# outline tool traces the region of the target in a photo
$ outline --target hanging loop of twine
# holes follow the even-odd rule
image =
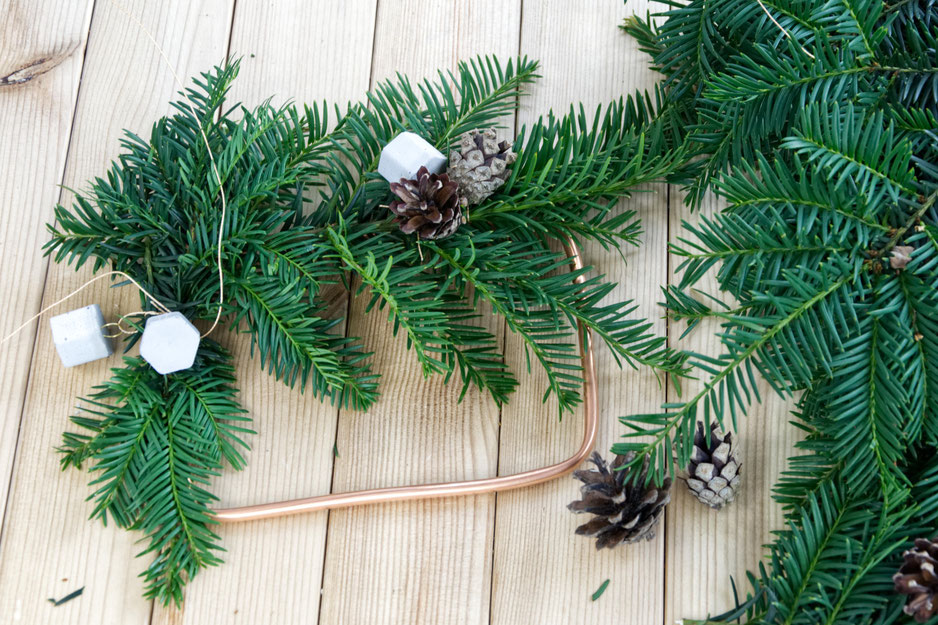
[[[217,265],[219,284],[219,292],[218,305],[215,318],[210,328],[202,334],[200,338],[205,338],[216,329],[220,321],[224,300],[224,278],[222,266],[222,254],[223,238],[227,209],[226,196],[220,174],[215,161],[207,135],[204,130],[201,120],[197,120],[198,128],[210,160],[211,169],[218,187],[221,203],[221,211],[218,229],[216,261]],[[117,0],[110,0],[112,4],[128,17],[146,36],[158,52],[179,88],[184,90],[185,86],[173,66],[165,52],[153,35],[140,20],[137,16],[133,14]]]

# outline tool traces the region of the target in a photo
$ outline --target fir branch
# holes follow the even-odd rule
[[[886,193],[892,201],[898,201],[900,193],[915,195],[914,176],[911,166],[911,150],[908,143],[895,138],[892,123],[884,129],[882,112],[875,114],[872,119],[865,120],[855,114],[853,107],[848,105],[842,113],[839,105],[835,104],[828,110],[810,104],[799,117],[799,125],[794,136],[784,139],[782,147],[791,149],[828,171],[831,177],[836,177],[838,187],[849,179],[873,206],[880,203]]]
[[[447,372],[447,367],[434,352],[432,345],[437,341],[445,323],[445,314],[436,307],[436,302],[432,295],[436,290],[436,285],[429,281],[412,281],[426,268],[419,265],[415,267],[404,264],[414,261],[417,254],[413,249],[406,249],[401,242],[388,237],[380,238],[376,236],[365,240],[365,249],[353,250],[347,239],[345,222],[340,216],[338,226],[326,230],[332,251],[345,270],[352,272],[363,282],[357,293],[362,293],[366,287],[370,288],[372,297],[368,309],[380,302],[381,307],[388,306],[389,321],[393,324],[395,335],[399,328],[403,328],[407,337],[408,348],[413,349],[425,375]]]
[[[203,567],[217,564],[218,538],[209,528],[209,504],[215,499],[204,489],[221,468],[223,459],[239,470],[244,463],[237,447],[248,448],[241,436],[252,432],[242,424],[248,421],[235,399],[233,370],[228,353],[211,340],[204,340],[192,368],[172,376],[161,376],[140,358],[129,358],[87,401],[82,411],[95,417],[78,416],[72,421],[91,432],[90,436],[66,433],[62,468],[91,460],[95,491],[88,497],[96,502],[92,514],[106,523],[109,516],[121,527],[143,530],[151,539],[143,553],[156,553],[156,561],[146,570],[147,595],[181,603],[183,585]]]
[[[687,143],[690,205],[698,205],[706,191],[715,191],[729,202],[718,214],[686,229],[674,251],[684,259],[680,283],[664,290],[669,315],[688,321],[688,330],[706,318],[720,322],[723,357],[695,356],[692,364],[710,377],[696,397],[663,408],[662,414],[622,418],[632,437],[650,434],[651,442],[615,444],[615,451],[638,450],[638,463],[650,455],[657,480],[676,462],[685,466],[695,420],[737,418],[755,397],[754,369],[782,396],[802,390],[795,413],[796,425],[808,433],[775,489],[775,498],[784,506],[788,528],[777,535],[769,561],[748,576],[753,590],[730,611],[707,621],[785,624],[859,622],[890,624],[901,620],[903,597],[892,593],[891,576],[899,565],[901,551],[916,536],[929,536],[938,515],[938,497],[934,497],[935,406],[938,263],[935,204],[938,173],[935,127],[938,80],[935,61],[937,11],[929,4],[857,0],[746,2],[742,0],[689,0],[663,15],[665,23],[631,28],[664,74],[677,110],[694,110]],[[703,292],[699,281],[715,269],[719,293]]]
[[[489,267],[490,278],[481,274],[482,268],[474,268],[476,245],[471,245],[472,254],[462,263],[460,250],[448,250],[441,246],[431,245],[431,249],[446,262],[464,283],[472,285],[476,297],[484,298],[494,310],[506,320],[508,328],[522,339],[526,354],[532,354],[545,372],[548,380],[548,388],[544,395],[544,400],[551,395],[557,396],[560,413],[571,410],[580,402],[578,388],[582,380],[578,374],[579,365],[572,361],[578,359],[571,338],[572,330],[561,325],[558,318],[549,311],[540,312],[530,309],[527,303],[519,305],[513,302],[510,287],[506,287],[505,280],[511,278],[513,273],[528,273],[516,261],[505,267]],[[518,303],[525,302],[524,294],[518,294]],[[567,282],[568,276],[561,276],[560,280]],[[501,288],[490,287],[494,283]],[[518,252],[522,257],[525,252]]]
[[[327,398],[343,406],[367,407],[377,399],[376,385],[367,365],[361,363],[370,355],[361,350],[354,340],[335,335],[332,331],[341,320],[321,318],[322,307],[305,302],[298,282],[284,284],[269,281],[260,273],[251,271],[232,284],[237,307],[232,323],[245,319],[252,334],[252,355],[256,347],[260,355],[261,367],[266,368],[277,379],[282,379],[292,387],[298,380],[303,391],[308,385],[314,396]]]
[[[613,446],[613,452],[622,454],[636,452],[631,466],[649,456],[653,470],[649,470],[649,478],[660,484],[668,473],[673,475],[673,464],[669,453],[674,445],[676,456],[674,462],[683,467],[688,464],[693,446],[693,432],[698,419],[706,423],[716,419],[722,426],[727,412],[735,422],[737,410],[746,408],[751,400],[750,391],[758,398],[753,376],[754,358],[761,355],[759,362],[764,373],[773,368],[770,355],[765,350],[772,348],[775,341],[784,338],[783,332],[790,326],[852,281],[853,277],[850,273],[834,278],[819,275],[824,284],[822,288],[801,300],[794,300],[781,309],[781,315],[766,321],[749,318],[737,319],[745,322],[742,340],[738,342],[739,349],[720,358],[713,358],[694,353],[693,365],[713,375],[697,394],[683,402],[663,405],[662,409],[675,411],[640,415],[620,419],[621,423],[634,430],[625,437],[651,436],[650,440],[637,443],[618,443]],[[774,376],[770,379],[778,392],[790,393],[794,385],[786,384],[784,376]],[[697,413],[701,402],[703,410]]]
[[[359,340],[336,332],[342,320],[329,317],[326,285],[338,284],[370,298],[365,309],[386,308],[395,332],[402,329],[425,374],[460,375],[463,395],[474,384],[503,404],[518,385],[494,334],[477,322],[487,301],[522,339],[527,357],[543,366],[549,382],[545,398],[556,396],[562,412],[580,402],[575,325],[593,328],[619,360],[683,374],[683,356],[668,349],[628,302],[609,302],[615,287],[598,277],[564,273],[565,259],[551,250],[550,239],[565,236],[594,240],[610,250],[637,243],[642,228],[637,213],[614,209],[616,201],[652,182],[684,178],[682,141],[691,111],[659,89],[621,100],[590,119],[581,107],[564,117],[536,121],[514,143],[520,155],[505,186],[472,212],[452,240],[422,247],[399,231],[388,212],[389,188],[375,171],[382,148],[401,131],[414,130],[445,151],[468,129],[493,126],[516,109],[524,88],[536,78],[537,64],[522,57],[505,63],[483,56],[416,86],[403,76],[382,84],[362,102],[342,108],[326,104],[243,107],[225,101],[239,66],[236,62],[203,74],[146,136],[126,135],[117,161],[67,208],[59,206],[46,250],[56,261],[124,271],[168,308],[194,319],[215,320],[223,283],[222,322],[251,334],[251,351],[274,377],[343,406],[365,409],[377,399],[377,377]],[[92,396],[75,422],[84,431],[65,434],[62,466],[92,465],[96,515],[147,533],[153,562],[145,572],[148,596],[180,602],[184,585],[203,567],[218,564],[220,547],[211,526],[209,481],[227,463],[242,468],[246,418],[237,402],[228,354],[204,340],[193,369],[160,377],[141,360],[132,360]]]
[[[223,460],[236,470],[244,469],[246,462],[240,451],[250,449],[242,437],[256,432],[244,426],[252,420],[245,415],[247,411],[238,404],[234,385],[236,381],[230,355],[220,345],[207,340],[200,350],[200,363],[198,370],[188,369],[174,375],[171,384],[171,392],[180,396],[180,402],[187,401],[186,415],[191,427],[199,437],[207,440],[212,462],[221,465]]]
[[[133,527],[147,533],[151,542],[139,555],[154,554],[155,558],[142,575],[146,582],[145,598],[158,598],[165,605],[171,601],[181,605],[183,586],[204,567],[219,565],[221,561],[217,554],[221,549],[218,536],[211,529],[212,520],[209,505],[217,499],[204,488],[220,466],[205,455],[208,448],[188,421],[186,395],[169,396],[164,416],[155,422],[158,446],[148,459],[149,479],[140,483],[138,496],[143,502],[139,518]]]
[[[506,228],[531,237],[541,234],[556,238],[568,236],[578,239],[588,238],[614,248],[634,241],[637,229],[629,212],[614,212],[610,200],[629,195],[650,183],[660,181],[673,174],[684,153],[677,146],[680,134],[669,124],[677,111],[663,112],[664,101],[653,104],[649,99],[639,96],[608,105],[605,111],[598,111],[591,123],[582,108],[578,111],[572,109],[564,118],[549,117],[536,123],[528,135],[524,128],[516,142],[520,155],[508,180],[498,196],[474,209],[470,219],[494,229]]]

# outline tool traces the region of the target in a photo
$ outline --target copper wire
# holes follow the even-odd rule
[[[214,519],[223,523],[229,523],[271,518],[309,512],[381,503],[484,494],[522,488],[545,482],[569,473],[585,460],[594,447],[598,429],[598,394],[592,338],[590,330],[578,323],[578,332],[583,380],[584,435],[579,448],[574,455],[559,463],[511,475],[471,480],[373,489],[342,493],[337,493],[292,500],[216,510],[213,514]],[[580,271],[583,267],[580,251],[574,240],[566,239],[563,243],[573,271]],[[579,284],[586,279],[580,274],[573,280]]]

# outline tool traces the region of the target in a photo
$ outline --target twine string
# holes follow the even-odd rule
[[[224,300],[224,280],[222,266],[222,251],[223,235],[226,219],[227,203],[222,181],[206,134],[202,125],[202,121],[197,118],[198,128],[210,160],[211,169],[216,181],[221,200],[221,218],[218,229],[217,248],[217,263],[219,283],[219,293],[218,306],[215,318],[210,328],[202,334],[200,338],[205,338],[213,332],[219,324]],[[146,27],[137,16],[133,14],[117,0],[109,1],[128,17],[147,37],[159,53],[177,85],[184,91],[185,87],[165,52],[151,32]]]
[[[763,11],[773,23],[786,37],[797,45],[801,50],[805,54],[813,60],[817,58],[802,46],[791,34],[788,30],[783,27],[770,12],[764,4],[762,0],[756,0]]]
[[[132,335],[136,333],[136,330],[124,328],[122,322],[128,318],[128,317],[140,315],[145,317],[159,314],[153,311],[138,311],[133,313],[129,313],[120,317],[116,322],[105,323],[102,327],[103,330],[110,327],[114,327],[118,330],[116,333],[104,335],[105,338],[116,338],[122,335]]]
[[[46,307],[31,317],[0,341],[0,346],[25,328],[32,322],[59,305],[79,293],[87,287],[104,278],[111,276],[118,275],[132,282],[163,314],[171,311],[142,286],[131,276],[121,271],[109,271],[109,272],[96,276],[55,302]],[[120,319],[122,320],[127,316],[142,313],[139,312],[126,315]],[[141,314],[156,314],[151,311],[148,313],[144,312]],[[105,324],[107,326],[112,324]]]

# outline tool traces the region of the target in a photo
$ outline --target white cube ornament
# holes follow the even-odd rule
[[[106,335],[104,318],[98,305],[94,304],[53,317],[51,317],[50,324],[53,340],[60,359],[65,367],[71,367],[110,356],[113,351],[111,341]]]
[[[159,373],[164,375],[190,368],[194,362],[200,341],[200,332],[182,313],[174,312],[148,317],[140,344],[140,356],[145,360]]]
[[[402,132],[384,147],[380,156],[378,168],[378,173],[390,182],[400,183],[400,179],[415,179],[421,166],[426,166],[430,173],[438,173],[443,170],[447,162],[447,158],[431,144],[417,134],[410,132]]]

